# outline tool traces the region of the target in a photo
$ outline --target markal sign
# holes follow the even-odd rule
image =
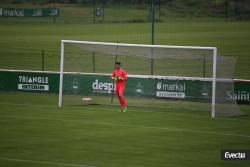
[[[18,76],[18,90],[41,91],[49,91],[49,81],[48,77],[38,76],[30,76],[20,75],[22,76]]]
[[[172,82],[174,81],[165,81],[164,83],[162,82],[158,82],[156,86],[156,97],[173,98],[185,98],[185,93],[186,87],[185,83],[180,82],[176,81]]]

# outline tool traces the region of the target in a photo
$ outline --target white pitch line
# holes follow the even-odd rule
[[[144,126],[132,125],[120,124],[116,124],[104,122],[100,122],[82,121],[69,120],[57,119],[50,119],[53,120],[68,122],[74,122],[90,124],[103,125],[115,126],[126,127],[136,128],[151,129],[165,130],[170,131],[184,132],[189,133],[197,133],[204,134],[215,135],[228,136],[241,137],[250,138],[250,135],[244,135],[232,133],[220,133],[208,131],[190,130],[186,129],[176,128],[158,127],[152,126]]]
[[[194,114],[186,114],[175,112],[169,112],[159,111],[141,110],[132,109],[132,111],[140,112],[151,113],[164,113],[172,115],[181,116],[193,117],[194,119],[194,117],[201,118],[209,119],[212,118],[206,115],[205,116]],[[247,121],[249,120],[238,119],[221,117],[216,118],[218,117],[212,119],[226,120],[233,121]],[[205,112],[209,112],[207,111],[201,111],[197,109],[196,110],[192,110],[190,111]],[[168,108],[166,109],[174,109],[176,108],[170,107]],[[176,109],[181,109],[182,108],[178,108]]]
[[[26,107],[24,106],[30,107],[34,106],[41,107],[56,108],[59,108],[55,105],[49,105],[43,104],[45,105],[41,104],[40,105],[38,104],[30,104],[26,103],[18,104],[3,102],[1,102],[0,105],[6,105],[15,106],[19,106]]]
[[[151,129],[163,130],[170,131],[180,132],[193,133],[203,134],[212,135],[229,136],[237,137],[241,137],[250,138],[250,135],[246,135],[231,133],[223,133],[208,131],[192,130],[188,129],[176,128],[160,127],[152,126],[144,126],[134,125],[120,124],[116,124],[105,122],[98,122],[74,120],[56,119],[47,118],[37,117],[19,117],[17,118],[26,119],[34,119],[58,121],[68,122],[83,123],[88,124],[103,125],[114,126],[127,127],[134,128]],[[8,116],[3,116],[6,117],[12,118],[16,118],[18,117]]]
[[[54,162],[44,161],[40,161],[34,160],[24,159],[10,158],[0,157],[0,160],[10,161],[21,162],[31,163],[40,164],[56,165],[60,166],[64,166],[77,167],[97,167],[95,166],[88,165],[74,164],[66,163]]]
[[[147,111],[132,109],[131,111],[141,112],[150,113],[164,113],[172,115],[181,116],[186,116],[196,118],[202,118],[209,119],[211,118],[207,116],[203,116],[194,114],[187,114],[172,112],[157,111],[153,111],[145,110]],[[0,105],[4,105],[17,106],[36,106],[50,108],[58,108],[57,106],[47,105],[42,105],[26,104],[21,104],[5,103],[0,103]],[[241,121],[239,122],[244,121],[242,122],[247,121],[249,120],[238,119],[230,118],[226,118],[222,117],[224,118],[213,118],[216,119],[232,121]],[[100,109],[98,108],[84,106],[84,108],[89,109]],[[103,109],[102,107],[102,110],[108,111],[112,110],[116,110],[114,109]],[[79,105],[78,107],[74,106],[70,106],[73,108],[79,108]],[[192,110],[194,111],[201,112],[197,108],[196,110]],[[168,109],[176,109],[174,108],[168,107],[170,108],[165,108]],[[160,109],[165,109],[163,108],[162,108]],[[181,109],[180,107],[179,109]],[[201,111],[203,112],[205,111]]]

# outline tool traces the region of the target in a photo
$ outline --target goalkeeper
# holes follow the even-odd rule
[[[115,92],[119,100],[121,107],[121,112],[127,112],[126,101],[124,95],[125,86],[125,82],[127,79],[127,75],[125,70],[121,68],[121,64],[120,62],[116,62],[115,65],[115,69],[112,74],[112,77],[111,77],[116,83],[116,92]]]

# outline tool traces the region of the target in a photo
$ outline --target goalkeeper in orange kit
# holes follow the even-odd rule
[[[115,65],[115,70],[113,71],[112,76],[111,78],[115,81],[116,85],[116,89],[115,93],[117,96],[119,100],[121,107],[121,111],[123,112],[127,112],[126,101],[126,100],[124,96],[125,86],[125,82],[127,79],[127,75],[125,70],[121,68],[121,64],[120,62],[116,62]]]

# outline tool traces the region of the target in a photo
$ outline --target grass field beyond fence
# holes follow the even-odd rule
[[[45,70],[59,70],[60,42],[63,39],[98,41],[135,43],[150,43],[150,26],[148,23],[134,24],[125,23],[123,24],[86,24],[75,24],[71,25],[63,24],[58,24],[54,25],[50,24],[22,24],[0,25],[0,33],[1,37],[0,46],[0,68],[36,70],[41,70],[41,50],[44,49],[45,53]],[[168,23],[160,23],[156,24],[156,44],[175,45],[183,45],[214,46],[218,47],[219,54],[227,56],[236,56],[238,59],[235,78],[250,79],[250,72],[249,68],[250,60],[249,51],[250,35],[249,31],[250,27],[250,22],[228,22],[206,21],[186,21],[176,22],[172,21]]]
[[[105,19],[104,23],[98,23],[103,17],[96,17],[97,24],[93,24],[93,6],[56,4],[56,7],[61,9],[60,15],[56,20],[56,24],[53,24],[53,17],[39,17],[35,18],[27,17],[0,17],[0,34],[1,38],[0,45],[0,68],[18,69],[37,70],[41,70],[41,51],[45,50],[45,70],[54,70],[58,71],[59,67],[60,41],[64,39],[115,42],[138,43],[151,44],[151,27],[149,13],[149,6],[113,5],[107,5],[105,11]],[[219,54],[226,56],[233,56],[238,57],[238,62],[236,68],[236,73],[235,78],[250,79],[250,72],[249,68],[250,60],[250,50],[249,46],[250,40],[250,22],[230,21],[226,22],[222,18],[204,17],[173,17],[174,13],[162,7],[160,19],[163,20],[155,24],[155,44],[172,45],[184,45],[207,46],[213,46],[218,47]],[[53,7],[53,5],[45,4],[14,4],[2,3],[0,7],[7,8],[42,8]],[[139,23],[127,20],[144,20]],[[156,13],[156,19],[159,19],[159,13]],[[86,18],[91,20],[86,23]]]

